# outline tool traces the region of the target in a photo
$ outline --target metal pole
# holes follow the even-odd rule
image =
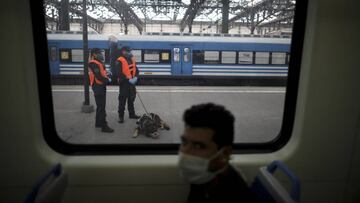
[[[228,20],[229,16],[229,0],[222,0],[222,6],[223,4],[222,13],[222,33],[227,33],[229,32],[228,27],[229,27],[228,23],[229,19]]]
[[[88,41],[87,22],[86,2],[86,0],[83,0],[83,5],[82,3],[83,11],[83,54],[84,80],[84,96],[85,96],[82,108],[82,112],[87,113],[93,112],[94,109],[92,105],[90,105],[89,94],[89,85],[88,66],[88,57],[89,59],[88,50]]]
[[[69,12],[69,0],[61,0],[59,14],[59,30],[70,30]]]

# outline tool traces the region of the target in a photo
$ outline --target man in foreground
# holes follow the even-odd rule
[[[250,190],[248,186],[239,173],[229,163],[234,137],[234,116],[222,106],[210,103],[193,106],[185,111],[183,118],[185,124],[185,128],[181,139],[181,143],[179,153],[179,167],[181,175],[192,185],[188,197],[188,203],[223,202],[229,203],[232,202],[255,202],[255,197]]]

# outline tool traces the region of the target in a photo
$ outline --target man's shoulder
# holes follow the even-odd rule
[[[226,180],[233,183],[234,184],[240,184],[247,185],[246,181],[242,174],[241,173],[238,169],[231,165],[229,165],[229,168],[227,173]]]
[[[247,200],[251,200],[252,203],[255,199],[255,197],[248,184],[246,181],[245,177],[243,175],[240,170],[233,166],[229,165],[229,170],[227,180],[227,184],[225,187],[233,192],[233,194],[237,194],[240,195],[243,199]]]

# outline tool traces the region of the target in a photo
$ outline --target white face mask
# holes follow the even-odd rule
[[[195,156],[189,155],[179,152],[179,155],[178,166],[180,170],[180,174],[188,181],[193,184],[203,184],[210,181],[211,180],[218,174],[222,172],[227,168],[225,167],[217,171],[213,172],[208,171],[210,161],[216,158],[217,156],[223,152],[223,149],[222,149],[218,151],[218,152],[208,159]]]

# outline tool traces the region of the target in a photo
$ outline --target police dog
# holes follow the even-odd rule
[[[154,138],[155,139],[159,137],[158,129],[165,130],[170,130],[170,128],[160,117],[160,116],[154,113],[150,113],[148,114],[144,114],[136,121],[137,126],[133,135],[133,138],[136,138],[139,134],[143,134],[148,137]]]

